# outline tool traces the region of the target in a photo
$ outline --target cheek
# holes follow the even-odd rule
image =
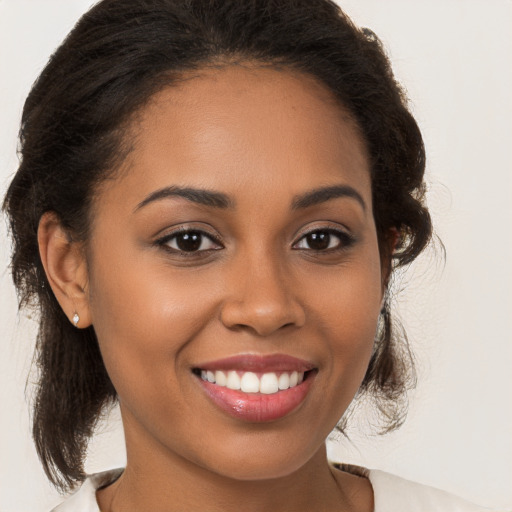
[[[373,349],[382,296],[381,275],[377,251],[375,258],[365,258],[344,267],[340,267],[337,272],[333,272],[330,278],[322,281],[327,285],[311,296],[310,320],[317,326],[320,338],[327,341],[328,357],[325,364],[329,378],[324,382],[326,393],[333,392],[339,398],[333,397],[334,401],[341,400],[341,413],[356,393],[365,374]]]
[[[370,251],[361,251],[350,261],[334,269],[325,269],[325,275],[311,273],[311,277],[305,274],[305,287],[314,292],[309,301],[311,308],[319,317],[318,321],[321,326],[341,335],[344,331],[355,342],[359,337],[366,340],[369,334],[373,337],[382,299],[382,287],[380,263],[377,249]]]
[[[180,365],[182,351],[203,327],[210,317],[209,302],[205,296],[197,301],[197,286],[190,286],[190,280],[169,276],[169,269],[163,263],[149,264],[139,255],[135,262],[126,257],[106,260],[112,262],[107,266],[98,262],[93,268],[90,282],[91,310],[96,334],[108,373],[121,398],[135,394],[147,393],[157,395],[174,383],[174,368]]]

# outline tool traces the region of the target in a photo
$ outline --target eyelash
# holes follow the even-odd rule
[[[162,237],[156,240],[156,244],[165,250],[174,254],[187,257],[196,257],[200,254],[209,253],[221,249],[223,247],[220,241],[212,235],[200,229],[188,228],[182,227],[173,232]],[[178,248],[173,248],[168,245],[171,241],[177,239],[178,236],[192,235],[190,234],[196,234],[200,236],[200,245],[202,245],[205,238],[221,247],[214,249],[204,249],[200,251],[185,251]]]
[[[345,251],[353,245],[356,241],[355,237],[345,231],[338,229],[327,227],[323,228],[319,228],[313,229],[303,234],[300,238],[294,245],[295,246],[302,241],[313,234],[326,233],[331,238],[333,235],[339,239],[339,243],[334,247],[329,247],[325,249],[295,249],[300,250],[312,251],[318,254],[323,253],[328,254]],[[329,238],[329,246],[331,240]]]
[[[156,245],[161,247],[165,250],[174,254],[186,257],[197,257],[223,248],[222,243],[215,237],[209,233],[200,229],[186,228],[183,227],[156,240]],[[294,250],[310,251],[319,254],[328,254],[345,251],[353,245],[356,241],[354,236],[342,230],[328,227],[323,228],[315,228],[303,234],[293,245]],[[179,236],[191,235],[192,234],[199,235],[199,248],[203,243],[205,238],[220,247],[200,250],[186,251],[170,247],[169,243],[174,240]],[[300,242],[304,241],[307,237],[319,233],[326,233],[330,237],[334,236],[339,239],[339,243],[334,247],[328,247],[325,249],[317,249],[295,248]],[[329,246],[332,240],[329,238]]]

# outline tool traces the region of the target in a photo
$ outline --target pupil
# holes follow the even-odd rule
[[[185,233],[178,236],[176,242],[179,249],[183,251],[195,251],[200,247],[201,243],[201,234],[196,232],[192,232],[190,233]]]
[[[324,232],[320,231],[320,232],[311,233],[307,236],[307,240],[308,244],[312,249],[319,250],[323,250],[328,248],[330,243],[330,235],[328,232]]]

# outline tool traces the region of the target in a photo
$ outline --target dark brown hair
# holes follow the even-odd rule
[[[215,62],[248,61],[305,72],[324,82],[356,122],[367,145],[371,167],[374,213],[381,252],[388,247],[387,238],[394,229],[400,234],[392,262],[395,268],[410,263],[426,246],[431,236],[431,220],[423,204],[425,155],[421,134],[407,107],[405,95],[395,80],[380,42],[370,30],[356,28],[333,1],[322,0],[103,0],[86,13],[54,54],[32,88],[24,106],[20,135],[20,166],[8,190],[3,207],[8,216],[13,240],[12,271],[21,306],[36,307],[41,317],[36,349],[39,377],[33,417],[33,436],[45,471],[52,482],[64,490],[84,478],[83,463],[88,441],[104,408],[116,401],[116,393],[104,367],[93,326],[86,329],[75,329],[64,314],[50,289],[38,252],[37,231],[41,215],[53,210],[74,239],[87,241],[90,219],[90,206],[96,187],[114,171],[130,147],[122,133],[133,115],[159,89],[174,82],[183,73]],[[393,331],[388,305],[382,312],[382,325],[360,393],[373,396],[390,429],[402,422],[406,410],[402,398],[412,373],[412,363],[404,336]]]

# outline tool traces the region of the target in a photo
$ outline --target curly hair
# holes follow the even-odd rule
[[[64,314],[50,288],[39,254],[37,238],[38,223],[45,212],[53,211],[76,240],[87,241],[94,192],[117,168],[130,148],[124,134],[134,114],[160,89],[173,83],[182,73],[218,62],[248,61],[297,70],[317,78],[332,92],[356,122],[367,145],[370,162],[374,215],[381,253],[387,250],[390,230],[398,233],[398,241],[392,256],[392,269],[409,264],[428,244],[432,230],[430,216],[424,204],[425,151],[418,126],[408,109],[406,96],[395,79],[380,41],[370,30],[357,28],[332,0],[102,0],[84,15],[54,54],[32,88],[24,106],[19,140],[20,165],[6,193],[3,207],[8,216],[13,243],[12,273],[21,306],[37,309],[40,320],[36,349],[39,377],[34,403],[33,436],[45,472],[54,485],[64,490],[83,480],[86,445],[103,410],[116,401],[116,393],[104,366],[93,326],[75,330]],[[388,304],[384,305],[381,330],[359,393],[373,396],[390,429],[400,424],[406,411],[402,398],[414,372],[404,333],[394,331]]]

